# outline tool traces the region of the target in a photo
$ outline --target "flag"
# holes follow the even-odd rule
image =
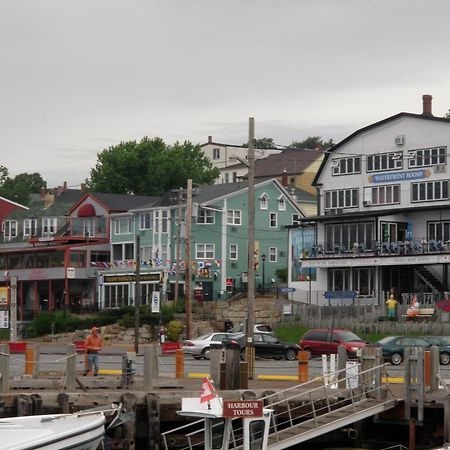
[[[202,387],[200,397],[200,403],[203,403],[209,401],[213,399],[217,396],[217,394],[211,381],[210,381],[208,377],[204,377],[202,384]]]

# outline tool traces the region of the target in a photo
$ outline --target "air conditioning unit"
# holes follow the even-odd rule
[[[369,200],[364,200],[363,202],[363,206],[368,207],[366,206],[371,206],[371,201]]]
[[[399,146],[404,145],[405,143],[405,137],[404,135],[400,135],[396,137],[395,138],[395,144]]]
[[[438,166],[434,166],[434,172],[437,173],[442,173],[446,172],[446,166],[444,165],[436,165]]]

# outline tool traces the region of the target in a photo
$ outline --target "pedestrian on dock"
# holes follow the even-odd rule
[[[94,367],[94,376],[97,376],[99,371],[99,353],[102,347],[102,342],[101,338],[98,333],[99,329],[95,326],[91,328],[91,333],[87,337],[85,343],[85,350],[88,355],[88,367],[84,371],[83,376],[86,376],[89,371]]]

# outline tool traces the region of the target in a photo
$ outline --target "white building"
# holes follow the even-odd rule
[[[393,291],[399,301],[408,301],[408,294],[418,293],[421,300],[431,302],[443,297],[443,292],[449,291],[448,266],[450,262],[450,219],[448,149],[450,145],[450,120],[432,116],[430,95],[423,95],[423,114],[400,113],[356,131],[329,150],[313,182],[319,192],[319,215],[308,219],[297,228],[290,228],[290,286],[295,288],[294,299],[316,303],[328,303],[329,298],[350,298],[355,294],[360,301],[381,303],[389,291]]]

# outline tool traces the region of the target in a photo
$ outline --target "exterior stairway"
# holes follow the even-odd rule
[[[444,286],[442,282],[431,272],[425,267],[423,266],[419,266],[415,268],[415,271],[418,276],[425,284],[431,288],[433,292],[443,292],[444,290]]]

